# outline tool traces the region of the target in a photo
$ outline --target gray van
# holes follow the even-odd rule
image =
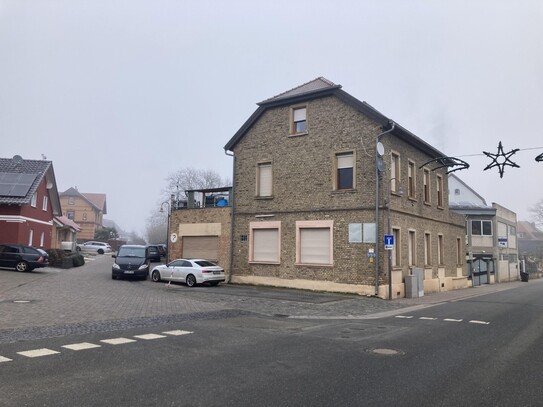
[[[130,277],[146,279],[149,272],[150,261],[147,247],[143,245],[121,245],[116,253],[111,256],[116,260],[115,261],[112,267],[112,279],[116,279],[120,277]]]

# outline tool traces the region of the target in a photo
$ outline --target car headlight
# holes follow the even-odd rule
[[[114,269],[120,269],[120,266],[116,263],[114,263],[112,267]]]
[[[148,266],[145,262],[144,264],[142,264],[139,268],[139,270],[143,270],[149,267]]]

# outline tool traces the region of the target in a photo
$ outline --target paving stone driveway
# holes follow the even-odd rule
[[[157,323],[209,318],[222,318],[251,313],[278,317],[355,318],[372,314],[389,312],[413,305],[441,301],[439,296],[389,301],[361,296],[310,292],[295,290],[223,284],[216,287],[201,286],[192,288],[177,284],[154,283],[150,281],[111,280],[111,265],[113,261],[110,255],[90,257],[84,266],[65,270],[50,268],[38,269],[30,273],[23,273],[0,268],[0,342],[13,341],[51,336],[152,325]],[[441,293],[440,296],[459,297],[467,293]]]

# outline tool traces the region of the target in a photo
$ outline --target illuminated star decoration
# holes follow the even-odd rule
[[[543,153],[539,155],[535,158],[536,161],[539,162],[543,161]]]
[[[508,152],[509,153],[504,153],[501,141],[500,140],[498,147],[498,154],[493,154],[483,151],[484,154],[490,158],[492,158],[492,162],[484,168],[485,171],[489,169],[497,166],[500,174],[500,178],[504,177],[503,176],[505,166],[509,166],[519,168],[521,167],[509,159],[509,158],[516,153],[520,149],[514,149]]]

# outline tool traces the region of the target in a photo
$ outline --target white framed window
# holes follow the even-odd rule
[[[427,265],[428,266],[432,264],[431,257],[431,234],[427,232],[426,231],[424,238],[424,247],[425,265]]]
[[[326,265],[325,266],[333,265],[333,221],[296,221],[296,264]]]
[[[74,220],[75,214],[76,213],[72,210],[68,210],[66,214],[66,217],[71,220]]]
[[[398,192],[398,188],[400,180],[400,156],[399,154],[395,152],[391,152],[391,178],[390,191],[393,192]]]
[[[256,183],[257,187],[256,193],[257,197],[271,197],[273,192],[272,183],[272,162],[266,162],[264,163],[259,163],[257,166],[257,179]]]
[[[42,209],[43,211],[47,211],[48,201],[48,197],[46,196],[43,197]]]
[[[75,197],[71,196],[68,199],[68,204],[70,205],[74,205],[75,203]]]
[[[249,244],[250,242],[249,259],[250,262],[266,263],[271,263],[275,264],[280,263],[281,231],[281,221],[271,221],[269,222],[250,222],[250,231]]]
[[[300,106],[298,107],[293,107],[291,110],[291,123],[290,134],[298,134],[307,132],[307,110],[306,106]]]
[[[408,233],[408,265],[413,267],[416,263],[416,234],[414,230],[409,230]]]
[[[493,235],[492,228],[492,221],[490,220],[472,220],[471,223],[471,234],[475,236],[491,236]]]
[[[425,168],[423,170],[423,195],[424,203],[429,204],[430,204],[431,200],[430,189],[430,170],[429,170]]]
[[[444,207],[443,206],[443,179],[441,175],[437,175],[436,178],[437,199],[437,206],[440,208]]]
[[[408,197],[412,199],[416,199],[416,172],[415,163],[412,161],[408,161]]]
[[[394,243],[392,253],[392,266],[395,267],[399,267],[401,264],[401,252],[400,229],[396,228],[394,228],[392,232],[394,237]]]
[[[41,232],[40,239],[40,247],[43,247],[44,245],[44,240],[45,236],[44,232]]]
[[[439,234],[438,237],[438,263],[439,265],[443,265],[444,263],[444,238],[442,234]]]
[[[31,199],[31,205],[32,207],[36,207],[37,205],[37,193],[34,193]]]
[[[33,240],[33,229],[30,229],[29,233],[29,237],[28,246],[32,246]]]
[[[335,188],[337,190],[346,190],[354,188],[355,173],[354,168],[354,152],[349,152],[339,153],[335,155],[335,179],[336,183]]]

